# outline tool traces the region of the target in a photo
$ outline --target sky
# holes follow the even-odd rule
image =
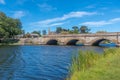
[[[17,18],[21,20],[23,28],[26,32],[31,32],[35,30],[39,31],[44,30],[48,30],[49,27],[51,31],[55,31],[56,27],[60,27],[59,26],[66,29],[72,29],[73,26],[77,26],[79,27],[83,25],[88,26],[91,30],[91,32],[101,31],[114,32],[120,32],[120,0],[0,0],[0,11],[5,13],[6,15],[11,17],[13,18]]]

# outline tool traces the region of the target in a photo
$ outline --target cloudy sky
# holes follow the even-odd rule
[[[99,30],[103,30],[111,32],[120,32],[120,1],[118,0],[0,0],[0,11],[1,11],[7,14],[7,16],[9,16],[15,18],[19,18],[22,22],[23,28],[26,32],[30,32],[34,30],[42,30],[46,29],[47,30],[49,26],[51,30],[55,30],[56,28],[56,27],[60,26],[67,29],[67,28],[71,29],[72,26],[76,26],[80,27],[81,25],[85,25],[89,27],[91,30],[91,32],[95,32]]]

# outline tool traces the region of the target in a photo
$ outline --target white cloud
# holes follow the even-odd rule
[[[15,11],[13,15],[14,18],[21,18],[25,16],[25,12],[23,11]]]
[[[55,22],[57,23],[45,24],[40,24],[42,25],[38,24],[37,25],[35,24],[31,24],[33,25],[29,24],[32,26],[37,27],[51,27],[56,26],[60,26],[66,23],[67,22]]]
[[[114,24],[120,22],[120,18],[114,18],[112,19],[111,19],[107,21],[103,20],[104,21],[99,21],[87,22],[82,23],[82,25],[95,26],[101,26],[105,25]]]
[[[4,0],[0,0],[0,4],[5,4],[5,1]]]
[[[65,14],[61,17],[54,18],[45,20],[32,23],[32,25],[37,26],[49,25],[57,22],[64,21],[71,18],[79,18],[85,16],[95,15],[97,13],[95,12],[86,12],[82,11],[84,12],[78,11],[76,12],[71,12],[67,14]]]
[[[58,9],[46,3],[42,3],[44,4],[38,4],[38,8],[39,7],[41,11],[50,11]]]
[[[110,22],[115,22],[113,23],[120,22],[120,18],[113,18],[115,19],[111,19]]]
[[[105,21],[99,21],[97,22],[85,22],[81,24],[83,25],[87,25],[96,26],[100,26],[109,24],[111,24]]]
[[[54,23],[49,25],[50,27],[53,26],[59,26],[64,24],[64,22],[59,22],[61,23]]]
[[[84,8],[91,9],[96,7],[96,6],[94,3],[93,5],[89,5]]]

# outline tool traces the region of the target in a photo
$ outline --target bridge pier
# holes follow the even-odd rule
[[[62,46],[66,44],[64,42],[60,42],[59,41],[58,45]]]
[[[91,46],[91,44],[84,44],[84,46]]]

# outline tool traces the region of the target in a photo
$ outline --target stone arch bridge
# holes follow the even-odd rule
[[[103,33],[89,34],[62,34],[50,35],[46,35],[41,38],[33,39],[32,40],[39,43],[40,44],[55,45],[55,44],[62,45],[75,45],[78,41],[84,44],[85,45],[98,45],[101,41],[106,40],[112,41],[113,42],[117,44],[118,45],[120,45],[120,32],[115,32],[113,33]]]

